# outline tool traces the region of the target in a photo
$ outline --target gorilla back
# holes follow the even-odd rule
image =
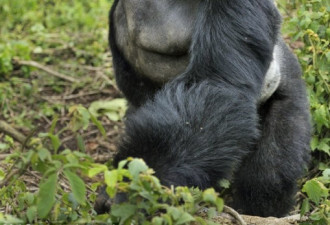
[[[109,37],[117,83],[129,102],[131,109],[127,116],[126,127],[115,163],[130,156],[143,158],[155,171],[162,183],[166,185],[185,185],[203,188],[216,187],[219,180],[228,179],[232,180],[233,198],[232,206],[243,213],[262,216],[282,216],[288,213],[293,203],[293,197],[296,191],[296,180],[301,176],[309,158],[310,129],[308,104],[299,64],[279,35],[280,16],[272,0],[116,0],[110,14],[110,33]]]

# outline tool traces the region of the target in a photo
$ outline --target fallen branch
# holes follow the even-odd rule
[[[52,100],[50,101],[68,100],[72,100],[78,98],[86,97],[87,96],[96,95],[100,93],[100,91],[93,91],[89,92],[86,92],[88,93],[81,92],[77,94],[68,95],[62,96],[46,96],[41,98],[45,100],[47,98]]]
[[[224,206],[223,212],[212,218],[212,221],[217,224],[233,224],[238,225],[236,224],[243,225],[288,225],[299,224],[297,223],[308,221],[308,218],[305,216],[301,217],[299,214],[286,217],[279,218],[273,217],[262,217],[246,215],[242,215],[233,209],[227,206]],[[203,218],[208,218],[207,211],[209,210],[206,208],[201,208],[203,209],[199,210],[199,215]],[[193,225],[198,224],[196,223],[192,223]]]
[[[74,82],[79,82],[79,81],[72,77],[62,74],[47,67],[42,65],[37,62],[33,61],[27,61],[15,60],[14,62],[19,65],[22,66],[29,66],[34,67],[38,69],[42,70],[54,76],[67,81]]]
[[[224,206],[223,212],[226,213],[227,213],[234,217],[237,222],[239,222],[240,225],[247,225],[247,224],[239,213],[230,207],[226,206]]]
[[[5,177],[0,183],[0,189],[4,187],[4,186],[8,186],[8,184],[10,181],[14,181],[11,179],[16,175],[18,175],[18,177],[21,176],[22,172],[22,170],[16,169],[18,170],[13,170],[5,176]],[[16,180],[15,178],[14,180]]]
[[[259,225],[288,225],[297,224],[301,222],[307,221],[309,219],[306,217],[300,217],[300,215],[295,215],[281,218],[269,217],[266,218],[254,216],[242,215],[242,216],[247,223],[248,225],[252,224]]]
[[[27,139],[25,135],[24,135],[18,131],[13,127],[4,121],[0,120],[0,131],[8,135],[13,138],[17,141],[22,144],[24,144],[26,140]]]
[[[290,223],[295,224],[298,222],[304,222],[308,221],[308,217],[306,216],[302,216],[299,214],[295,214],[297,215],[293,215],[282,218],[284,220]]]

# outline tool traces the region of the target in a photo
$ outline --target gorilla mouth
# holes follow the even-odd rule
[[[166,57],[176,57],[187,56],[189,52],[189,50],[190,49],[177,46],[166,46],[166,48],[162,48],[150,46],[145,46],[141,44],[137,44],[137,47],[144,51],[145,51],[149,53],[155,54]]]
[[[155,82],[159,83],[163,83],[167,82],[175,77],[179,74],[183,73],[188,65],[189,61],[189,55],[188,50],[182,50],[178,51],[177,48],[175,51],[170,49],[166,51],[158,50],[150,48],[142,47],[137,47],[135,53],[136,53],[134,57],[130,56],[129,60],[131,64],[135,69],[137,71]]]

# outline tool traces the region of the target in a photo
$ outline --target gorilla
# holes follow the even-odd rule
[[[116,79],[118,86],[128,100],[130,106],[126,116],[125,129],[115,160],[115,164],[129,156],[143,158],[147,164],[155,170],[156,175],[164,185],[197,187],[203,189],[210,187],[220,190],[219,181],[223,179],[231,180],[232,206],[241,213],[262,216],[285,216],[293,206],[297,179],[301,177],[309,160],[310,122],[309,107],[306,95],[305,85],[301,78],[301,70],[297,60],[285,44],[280,35],[281,18],[273,0],[115,0],[110,13],[110,30],[109,39]],[[105,202],[99,201],[96,207],[97,212],[104,212],[109,209]]]

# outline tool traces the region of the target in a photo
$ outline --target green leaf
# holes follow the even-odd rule
[[[219,181],[219,186],[223,188],[228,189],[230,186],[230,181],[226,179],[223,179]]]
[[[55,115],[50,128],[49,133],[54,134],[55,132],[56,125],[58,121],[59,116],[57,115]]]
[[[47,149],[43,148],[42,148],[38,150],[38,155],[41,161],[43,162],[47,159],[51,159],[51,155],[49,151]]]
[[[324,170],[322,174],[323,178],[326,183],[330,183],[330,168],[328,168]]]
[[[30,207],[29,207],[26,212],[26,215],[28,219],[29,223],[32,223],[36,216],[37,210],[38,209],[34,206]]]
[[[82,106],[79,105],[77,108],[78,111],[80,115],[80,120],[82,127],[82,129],[86,130],[89,125],[90,115],[90,114],[88,110]]]
[[[171,214],[171,216],[175,221],[179,219],[181,215],[181,211],[177,208],[175,207],[171,207],[171,206],[167,208],[167,211],[170,216]]]
[[[308,197],[316,204],[318,205],[322,197],[326,197],[328,194],[328,190],[322,183],[315,179],[314,179],[306,182],[306,183],[303,187],[302,191],[306,193],[307,193]]]
[[[321,140],[317,147],[319,150],[324,152],[328,155],[330,156],[330,140],[329,138],[325,138]]]
[[[32,205],[34,201],[35,197],[35,195],[29,192],[28,191],[25,195],[26,201],[28,205]]]
[[[120,218],[120,224],[125,224],[125,223],[127,220],[128,219],[134,215],[135,215],[137,208],[137,206],[127,203],[124,203],[120,204],[116,204],[112,206],[110,214],[118,218]]]
[[[319,142],[318,137],[313,137],[310,144],[311,145],[311,149],[314,151],[317,147]]]
[[[0,213],[0,223],[3,224],[24,224],[24,221],[15,217],[10,215],[6,215],[4,220],[2,220],[1,215]]]
[[[123,167],[127,164],[128,160],[123,160],[119,162],[118,167],[119,170],[125,168]]]
[[[49,134],[48,135],[48,136],[51,140],[54,151],[56,153],[59,148],[61,144],[61,142],[58,136],[57,135]]]
[[[304,199],[304,200],[301,207],[300,215],[302,216],[306,214],[308,211],[309,213],[310,208],[309,201],[308,199]]]
[[[224,207],[224,200],[221,198],[217,197],[215,204],[217,208],[218,212],[222,212]]]
[[[217,195],[214,189],[212,188],[208,188],[210,189],[206,189],[203,193],[203,200],[206,202],[215,204],[216,203]]]
[[[316,212],[311,215],[310,215],[309,219],[313,220],[314,221],[319,221],[320,220],[325,216],[321,213],[323,212],[318,211]],[[318,223],[322,225],[324,224],[322,223]]]
[[[0,143],[0,151],[2,151],[7,150],[10,146],[8,144],[4,143]]]
[[[95,126],[96,126],[103,136],[104,137],[106,137],[106,132],[101,122],[98,120],[97,119],[93,114],[90,114],[91,118],[91,120]]]
[[[89,177],[93,177],[98,174],[102,172],[107,171],[108,168],[106,168],[108,167],[102,164],[92,164],[92,169],[91,167],[88,171],[88,175]]]
[[[208,207],[207,214],[209,219],[214,218],[217,214],[216,209],[214,207],[210,207],[209,209]]]
[[[105,112],[104,114],[111,120],[116,122],[120,120],[122,117],[123,116],[120,116],[117,112],[113,112],[111,111],[109,112]]]
[[[107,188],[106,190],[110,197],[113,198],[115,196],[116,192],[116,185],[118,181],[118,170],[114,170],[110,171],[105,171],[104,175],[105,183],[107,184]]]
[[[85,184],[81,178],[79,176],[72,172],[68,170],[64,170],[63,172],[69,182],[74,196],[77,202],[83,205],[85,204],[86,200],[86,189]]]
[[[5,174],[3,170],[0,168],[0,181],[4,179],[5,178]]]
[[[96,117],[97,117],[104,114],[108,116],[110,120],[117,121],[121,119],[124,115],[127,107],[127,102],[125,99],[119,98],[121,99],[114,99],[110,101],[97,101],[92,103],[89,108],[90,113]]]
[[[165,224],[172,225],[173,225],[173,221],[169,215],[167,214],[166,214],[162,215],[162,216],[165,222]]]
[[[113,170],[111,171],[105,171],[104,177],[105,181],[105,182],[109,187],[114,188],[116,186],[118,179],[118,172],[117,170]]]
[[[81,135],[79,133],[77,136],[77,143],[78,147],[81,152],[86,152],[85,144],[83,139]]]
[[[134,159],[129,163],[128,168],[128,169],[131,174],[134,178],[137,178],[140,173],[142,172],[146,172],[148,169],[148,167],[142,159]]]
[[[57,173],[54,173],[50,175],[49,176],[40,186],[38,197],[37,210],[39,217],[42,219],[46,218],[53,206],[55,202],[55,196],[57,188]]]
[[[181,214],[180,218],[177,220],[175,224],[179,225],[182,224],[188,224],[190,222],[195,221],[195,220],[189,213],[185,212],[182,214]]]
[[[152,224],[155,225],[163,225],[165,221],[166,220],[160,217],[157,216],[152,219]]]

